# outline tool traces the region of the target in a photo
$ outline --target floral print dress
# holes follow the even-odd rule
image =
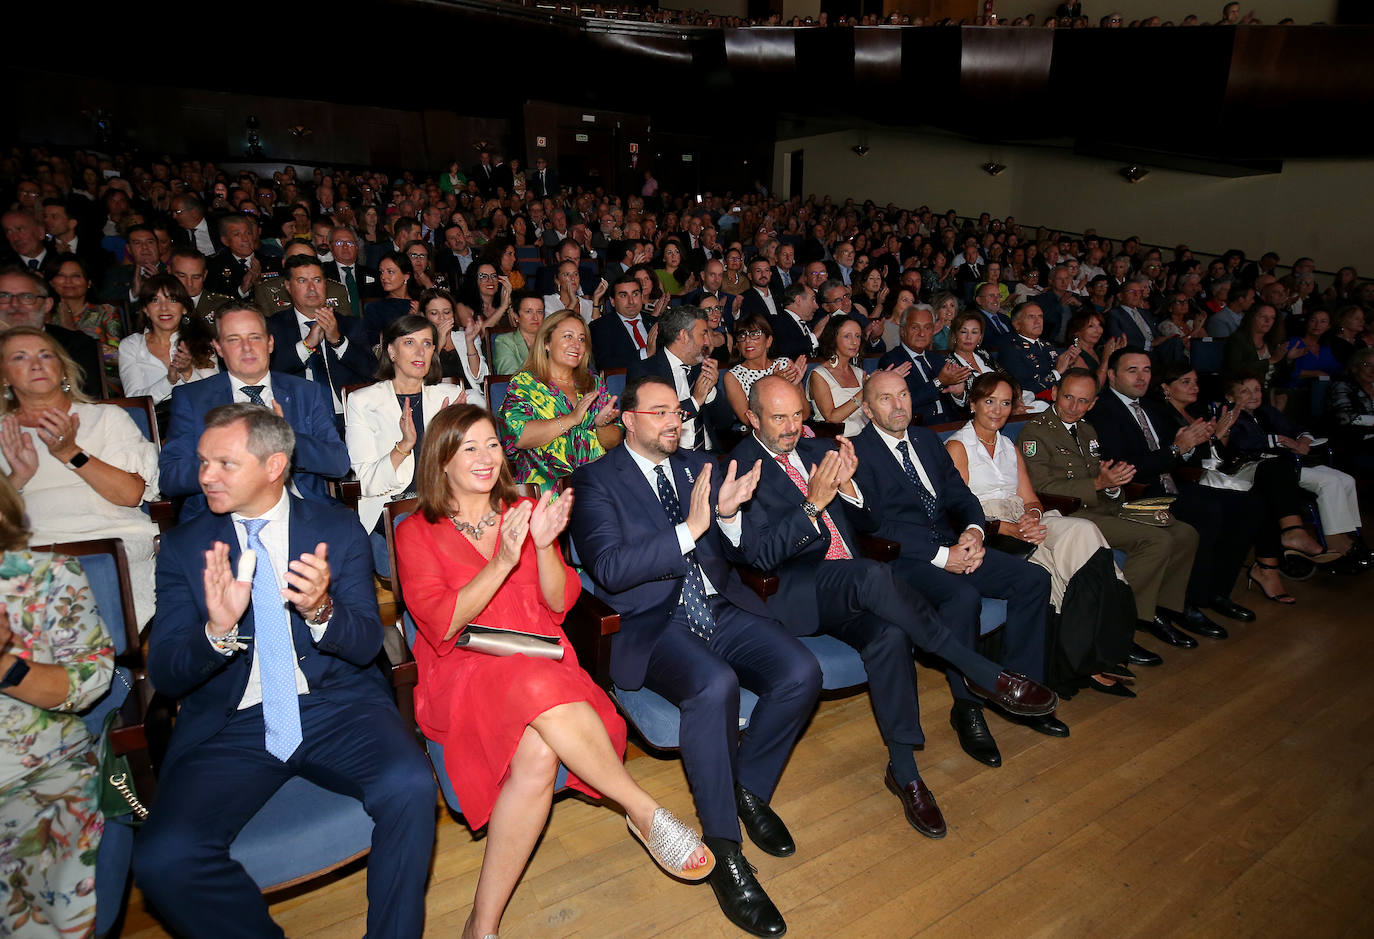
[[[0,936],[87,936],[94,932],[96,909],[94,882],[97,851],[105,823],[97,802],[98,762],[96,742],[77,713],[92,706],[110,687],[115,662],[111,639],[96,611],[90,587],[80,565],[69,557],[13,550],[0,556],[0,597],[13,634],[8,650],[31,663],[62,665],[69,679],[66,700],[48,710],[0,695]]]
[[[571,414],[577,406],[560,389],[545,384],[528,371],[521,371],[511,378],[501,409],[499,430],[506,455],[512,462],[515,482],[537,484],[542,491],[551,489],[559,479],[569,476],[578,466],[595,461],[605,453],[593,426],[597,413],[610,399],[604,381],[597,375],[595,387],[587,393],[595,396],[595,401],[580,424],[574,425],[567,432],[538,448],[520,449],[515,446],[526,423],[532,420],[548,420]]]

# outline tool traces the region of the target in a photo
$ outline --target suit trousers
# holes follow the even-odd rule
[[[996,550],[987,550],[982,563],[972,574],[955,574],[917,558],[899,558],[895,563],[898,575],[936,608],[940,621],[946,624],[960,642],[975,649],[980,633],[982,602],[984,597],[1006,599],[1008,615],[1005,630],[1003,666],[1039,681],[1044,680],[1048,617],[1051,586],[1050,574],[1041,567]],[[994,686],[954,666],[946,671],[952,694],[957,699],[973,698],[962,679],[965,675],[986,689]]]
[[[704,836],[741,842],[734,789],[736,782],[764,801],[770,800],[787,759],[814,708],[821,686],[820,666],[810,651],[774,620],[757,617],[717,595],[707,600],[717,625],[707,641],[691,633],[681,604],[650,654],[644,684],[681,710],[679,737],[684,769],[693,793]],[[741,737],[738,722],[741,683],[759,696],[747,729]]]
[[[1148,621],[1155,615],[1156,607],[1179,612],[1186,606],[1186,590],[1199,541],[1197,531],[1177,518],[1171,526],[1159,528],[1121,518],[1111,506],[1095,506],[1078,512],[1094,522],[1112,547],[1128,552],[1123,571],[1135,597],[1138,619]]]
[[[289,778],[299,775],[322,787],[358,798],[375,823],[367,873],[368,937],[417,937],[423,932],[425,888],[435,832],[436,790],[431,768],[390,700],[380,688],[373,693],[324,688],[299,697],[303,743],[285,764],[266,752],[261,704],[236,712],[220,732],[179,757],[160,777],[157,803],[138,839],[134,865],[137,882],[178,936],[255,937],[282,936],[257,885],[229,854],[229,846],[245,824]]]
[[[913,647],[943,658],[949,664],[951,675],[962,674],[983,687],[992,687],[1001,668],[974,651],[977,625],[975,620],[972,636],[956,627],[946,628],[947,617],[938,614],[922,595],[895,574],[892,566],[872,560],[834,560],[821,563],[814,574],[821,630],[857,648],[864,660],[875,717],[886,742],[916,745],[925,742],[919,720]],[[1045,582],[1046,603],[1048,595],[1048,576],[1042,569],[1034,568]]]
[[[1256,493],[1220,489],[1185,483],[1172,507],[1173,514],[1196,529],[1199,541],[1187,589],[1187,599],[1194,606],[1208,606],[1213,596],[1228,597],[1251,546],[1256,540],[1266,519],[1264,502]]]

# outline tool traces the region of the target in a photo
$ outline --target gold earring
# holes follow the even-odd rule
[[[69,393],[71,390],[71,383],[68,378],[64,377],[61,383],[61,390],[65,393]]]

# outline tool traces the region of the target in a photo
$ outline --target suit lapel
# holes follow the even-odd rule
[[[641,512],[646,513],[646,518],[653,519],[662,518],[667,522],[663,507],[658,498],[656,488],[652,488],[623,444],[611,452],[617,459],[617,467],[621,477],[621,491],[629,498],[637,501]]]

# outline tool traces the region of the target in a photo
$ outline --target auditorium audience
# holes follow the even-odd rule
[[[77,560],[45,551],[31,551],[24,502],[8,480],[0,481],[0,593],[6,600],[0,611],[0,758],[0,828],[6,833],[0,854],[4,862],[7,899],[0,915],[0,932],[8,936],[95,935],[96,905],[93,887],[105,819],[98,800],[102,789],[97,742],[78,714],[94,705],[110,687],[114,664],[112,641],[98,612],[86,576]]]
[[[91,299],[94,285],[87,261],[75,254],[59,254],[57,268],[48,280],[55,298],[55,305],[48,317],[64,329],[83,332],[97,343],[105,370],[105,380],[111,394],[117,394],[119,387],[119,344],[124,335],[124,325],[118,309],[112,304],[95,302]]]
[[[427,289],[418,300],[418,311],[435,326],[437,331],[436,354],[439,360],[441,377],[473,390],[483,387],[482,382],[489,374],[482,346],[489,324],[481,318],[456,326],[456,321],[461,305],[456,303],[451,293],[443,287]]]
[[[737,320],[734,329],[736,361],[722,379],[730,406],[741,425],[747,426],[748,394],[754,382],[768,374],[781,374],[796,385],[805,377],[806,362],[804,356],[793,360],[786,357],[772,357],[773,332],[767,316],[752,314]]]

